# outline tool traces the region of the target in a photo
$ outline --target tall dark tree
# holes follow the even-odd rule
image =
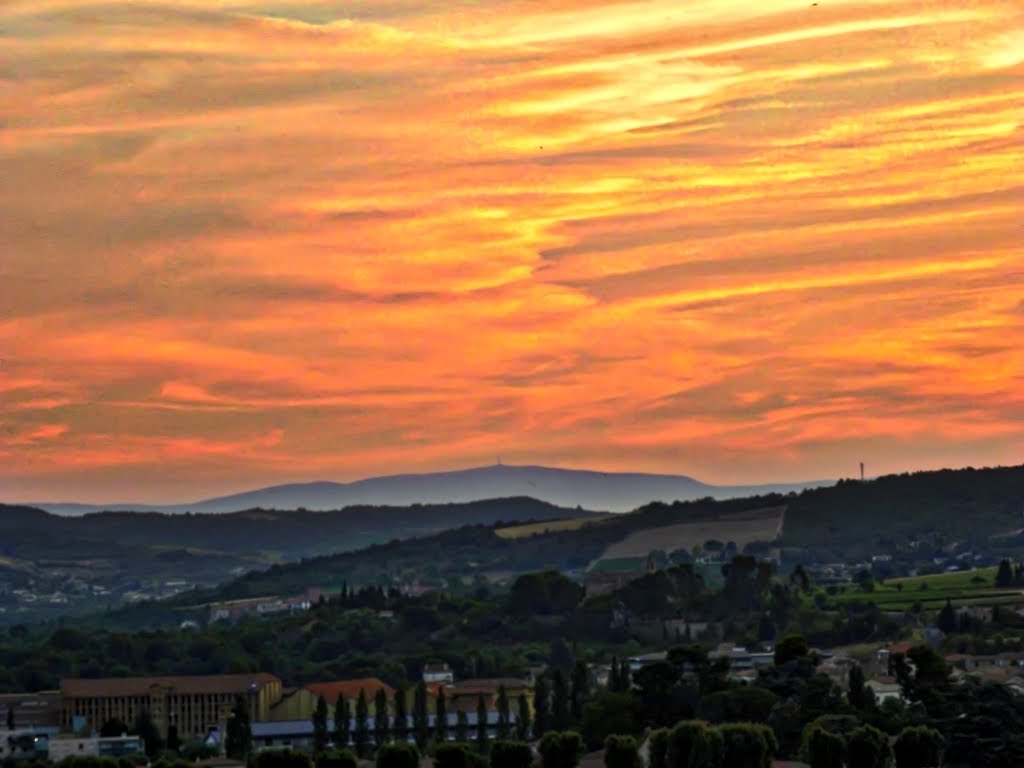
[[[808,656],[809,648],[806,640],[803,636],[796,634],[788,634],[775,646],[774,657],[775,666],[781,666],[790,661]]]
[[[516,729],[516,737],[521,741],[528,741],[531,736],[531,716],[527,696],[522,692],[518,698],[518,705]]]
[[[360,689],[355,709],[355,713],[353,735],[353,743],[358,757],[363,758],[367,757],[370,738],[369,717],[369,710],[365,690]]]
[[[425,750],[429,740],[428,692],[425,682],[421,681],[416,685],[414,694],[412,718],[415,739],[417,746],[421,752]]]
[[[951,599],[947,598],[946,603],[940,611],[936,620],[936,625],[938,629],[947,634],[954,632],[957,628],[957,616],[951,604]]]
[[[1009,560],[1003,559],[999,564],[994,584],[998,587],[1009,587],[1013,585],[1014,579],[1014,574]]]
[[[144,710],[139,715],[134,725],[134,732],[143,740],[147,756],[151,758],[156,758],[162,752],[164,745],[158,728],[152,718],[149,712]]]
[[[564,673],[559,669],[555,669],[552,678],[552,728],[560,731],[568,729],[570,725],[570,692]]]
[[[312,718],[313,734],[313,754],[317,755],[325,751],[328,745],[329,738],[328,719],[328,706],[325,697],[320,695],[317,700]]]
[[[584,661],[577,661],[573,668],[571,677],[570,710],[571,718],[574,723],[579,724],[582,718],[583,707],[590,696],[590,680],[589,671]]]
[[[613,656],[611,662],[607,687],[612,692],[619,692],[620,672],[619,662],[617,656]]]
[[[568,673],[571,670],[574,663],[574,657],[571,649],[564,639],[560,637],[552,641],[550,648],[550,666],[555,669],[560,670],[564,673]]]
[[[7,711],[6,720],[7,730],[12,731],[16,730],[16,725],[14,708],[13,704],[9,704]]]
[[[446,744],[448,736],[448,723],[447,702],[443,687],[438,690],[435,708],[435,740],[440,744]]]
[[[334,743],[338,746],[343,748],[348,746],[350,739],[350,725],[351,715],[349,702],[345,697],[343,692],[339,692],[334,711]]]
[[[456,741],[460,743],[466,743],[468,740],[469,728],[468,719],[465,711],[461,709],[457,711],[456,722]]]
[[[480,754],[486,754],[488,742],[488,714],[485,700],[482,692],[478,697],[476,713],[477,722],[476,725],[476,736],[477,748]]]
[[[408,735],[408,722],[406,700],[406,692],[404,688],[400,687],[395,691],[394,700],[394,721],[392,731],[392,738],[399,743],[405,743]]]
[[[863,670],[859,664],[855,664],[850,670],[848,680],[848,700],[851,706],[860,711],[864,711],[873,708],[875,701],[873,692],[865,685],[865,676]]]
[[[534,691],[534,736],[540,738],[551,729],[551,708],[550,693],[545,676],[540,676],[536,681]]]
[[[506,690],[503,684],[500,683],[496,700],[497,718],[497,722],[496,733],[497,739],[504,741],[508,739],[510,735],[510,729],[511,717],[510,704]]]
[[[167,732],[166,749],[171,752],[177,753],[180,748],[181,744],[177,726],[175,723],[169,723]]]
[[[617,690],[621,692],[625,692],[630,690],[632,686],[632,673],[627,659],[623,661],[620,665],[620,672],[619,681],[617,685]]]
[[[378,749],[385,744],[389,742],[391,735],[390,723],[388,710],[387,695],[384,689],[380,688],[376,693],[374,699],[374,733],[375,747]]]
[[[239,694],[236,699],[227,722],[225,748],[228,757],[239,761],[246,762],[251,751],[252,745],[251,718],[247,698]]]

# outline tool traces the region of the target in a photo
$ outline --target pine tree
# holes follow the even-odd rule
[[[498,724],[497,735],[500,740],[505,741],[509,736],[509,728],[512,721],[512,711],[508,701],[508,693],[505,689],[505,685],[498,685],[498,699],[496,704],[498,711]]]
[[[540,676],[536,682],[534,692],[534,736],[540,738],[551,729],[551,710],[550,695],[545,676]]]
[[[531,716],[527,696],[522,692],[518,698],[518,706],[516,730],[516,737],[521,741],[528,741],[531,735],[530,724]]]
[[[315,756],[326,750],[329,738],[328,723],[328,708],[327,703],[324,697],[320,695],[317,700],[312,719],[313,731],[313,750]]]
[[[353,736],[353,743],[358,757],[363,758],[367,756],[370,733],[368,721],[368,703],[366,697],[365,690],[360,689],[355,709],[355,716]]]

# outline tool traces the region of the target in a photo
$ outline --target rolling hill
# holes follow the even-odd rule
[[[330,510],[355,505],[405,506],[415,504],[465,503],[478,500],[527,496],[553,505],[616,512],[630,511],[652,501],[675,502],[708,497],[722,499],[795,491],[832,484],[824,481],[803,483],[751,486],[717,486],[706,484],[687,476],[637,473],[611,473],[532,466],[496,465],[448,472],[398,475],[370,478],[349,483],[321,482],[281,485],[184,504],[161,506],[133,504],[92,505],[39,502],[30,505],[58,514],[76,515],[103,510],[220,513],[251,509],[291,509]]]
[[[184,589],[213,586],[251,570],[263,570],[277,563],[364,548],[376,543],[431,534],[451,528],[502,523],[552,520],[570,517],[586,519],[608,517],[604,514],[563,508],[529,498],[507,498],[468,503],[398,507],[355,506],[326,512],[257,510],[218,514],[169,514],[150,512],[99,512],[76,517],[59,516],[32,507],[0,505],[0,623],[91,611],[127,602],[162,597]]]

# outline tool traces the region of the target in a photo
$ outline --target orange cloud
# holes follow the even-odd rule
[[[1024,250],[1024,102],[1020,97],[1024,12],[1017,0],[791,3],[533,0],[465,5],[397,0],[340,6],[332,0],[252,2],[17,0],[0,6],[0,73],[7,72],[0,140],[0,478],[11,498],[177,500],[280,481],[440,468],[504,460],[692,473],[721,483],[835,477],[865,458],[873,471],[1018,461],[1024,442]]]

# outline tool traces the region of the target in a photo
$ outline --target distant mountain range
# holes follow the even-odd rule
[[[527,496],[559,506],[616,512],[629,511],[653,501],[684,501],[708,497],[723,499],[774,493],[798,492],[803,489],[831,485],[831,481],[745,486],[716,486],[703,483],[689,476],[635,473],[611,473],[532,466],[495,465],[456,471],[376,477],[348,483],[322,482],[281,485],[184,504],[165,505],[121,504],[95,505],[35,502],[30,505],[60,515],[78,515],[100,511],[149,511],[169,513],[222,513],[253,509],[289,509],[334,510],[354,505],[406,506],[416,504],[462,503],[480,500]]]

